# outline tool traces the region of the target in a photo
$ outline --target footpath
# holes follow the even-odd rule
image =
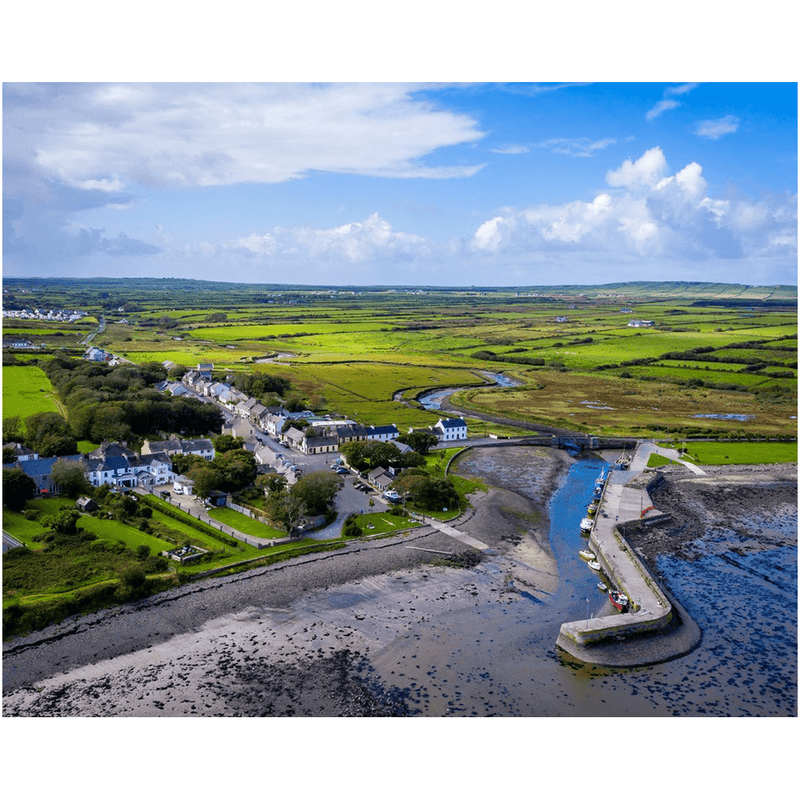
[[[650,443],[641,443],[637,448],[628,471],[612,471],[606,483],[588,545],[600,564],[607,583],[625,594],[629,600],[629,612],[563,623],[556,642],[559,647],[582,661],[610,666],[635,666],[667,660],[684,654],[700,643],[700,630],[682,608],[663,590],[624,539],[625,527],[653,524],[665,519],[652,505],[647,489],[647,476],[644,471],[651,452],[662,452],[665,456],[669,452]]]

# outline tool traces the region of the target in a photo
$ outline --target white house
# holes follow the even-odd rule
[[[439,438],[440,442],[444,442],[467,439],[467,426],[464,420],[460,418],[451,419],[440,419],[433,427],[433,431]]]
[[[138,455],[123,444],[112,442],[104,442],[101,446],[87,455],[87,478],[93,486],[108,484],[122,488],[130,488],[141,485],[162,485],[168,483],[173,477],[171,460],[164,454],[154,454]]]
[[[400,433],[397,427],[393,423],[392,425],[378,426],[370,426],[366,428],[366,437],[368,440],[389,441],[399,438]]]

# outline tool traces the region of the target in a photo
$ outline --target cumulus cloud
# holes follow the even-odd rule
[[[696,88],[700,84],[696,83],[687,83],[679,85],[667,87],[664,91],[664,95],[683,95]]]
[[[675,261],[742,258],[763,259],[774,257],[785,260],[796,256],[796,197],[776,198],[756,202],[748,198],[712,198],[701,165],[693,162],[672,174],[661,148],[654,147],[635,160],[628,159],[605,176],[611,191],[598,193],[591,202],[575,201],[558,205],[538,205],[527,209],[507,211],[488,220],[478,227],[466,246],[470,252],[496,257],[518,258],[525,254],[592,254],[600,260],[655,258]]]
[[[659,181],[666,171],[667,163],[662,150],[657,146],[645,152],[636,162],[627,159],[618,169],[607,171],[606,180],[611,187],[627,187],[632,189],[654,185]]]
[[[697,124],[696,129],[697,135],[707,138],[715,140],[726,134],[736,132],[739,125],[739,119],[732,115],[728,115],[720,119],[714,120],[706,120]]]
[[[592,157],[596,152],[616,143],[616,140],[612,138],[605,138],[600,140],[592,141],[587,138],[556,138],[539,143],[538,146],[548,149],[555,153],[577,157]]]
[[[394,231],[391,225],[375,212],[365,220],[325,229],[318,229],[305,226],[290,228],[275,227],[263,233],[253,234],[216,246],[208,244],[203,245],[203,252],[232,252],[252,258],[263,259],[277,258],[293,260],[302,259],[327,260],[353,264],[370,261],[374,262],[398,259],[413,259],[428,254],[431,244],[423,237],[412,234]]]

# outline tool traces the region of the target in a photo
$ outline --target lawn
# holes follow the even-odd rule
[[[229,508],[215,508],[208,511],[211,517],[236,530],[246,534],[260,538],[274,539],[279,538],[285,538],[288,533],[276,529]]]
[[[31,366],[3,366],[3,419],[19,415],[21,422],[27,417],[40,412],[51,412],[60,413],[60,409],[53,397],[53,388],[45,373],[39,367]]]
[[[688,450],[686,459],[700,465],[791,463],[797,463],[798,457],[798,444],[791,442],[687,442]]]

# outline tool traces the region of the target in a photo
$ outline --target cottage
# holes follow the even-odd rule
[[[393,425],[379,426],[370,426],[366,428],[366,437],[368,440],[389,441],[399,438],[400,433],[396,425],[392,424]]]
[[[81,497],[76,502],[76,507],[80,512],[89,513],[98,509],[99,507],[95,500],[89,497]]]
[[[440,419],[433,427],[433,431],[438,437],[440,442],[444,442],[456,440],[463,440],[467,439],[467,426],[465,421],[459,417],[454,419]]]
[[[80,455],[71,455],[69,456],[57,456],[45,458],[34,458],[17,462],[15,467],[21,470],[34,480],[36,487],[35,491],[36,495],[60,494],[61,487],[53,481],[51,474],[53,465],[60,460],[75,462],[85,468],[85,458]]]
[[[182,440],[173,434],[168,440],[152,442],[145,440],[141,449],[142,455],[149,455],[162,454],[170,457],[177,454],[192,455],[197,455],[209,461],[214,459],[215,451],[212,441],[207,439]]]
[[[367,478],[368,482],[381,492],[386,491],[395,479],[395,475],[391,474],[382,468],[375,468],[367,474]]]
[[[126,447],[124,443],[104,442],[101,446],[87,455],[87,477],[93,486],[108,484],[122,488],[132,488],[136,486],[159,485],[167,483],[172,479],[172,464],[168,455],[162,453],[139,455]]]

